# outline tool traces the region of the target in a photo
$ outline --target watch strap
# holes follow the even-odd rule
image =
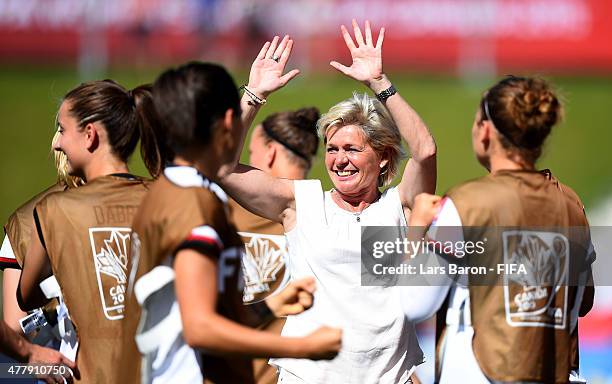
[[[377,99],[382,102],[385,102],[388,98],[397,93],[397,89],[392,85],[390,87],[377,94],[376,95]]]

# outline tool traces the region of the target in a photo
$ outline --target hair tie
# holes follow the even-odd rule
[[[302,153],[299,149],[294,146],[290,144],[285,140],[281,139],[267,124],[262,124],[262,127],[266,135],[286,148],[291,152],[297,156],[301,158],[310,164],[310,160],[308,156]]]
[[[127,93],[127,95],[129,99],[131,104],[135,107],[135,100],[132,90],[128,90]]]

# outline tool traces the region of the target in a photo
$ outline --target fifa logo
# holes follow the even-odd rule
[[[503,236],[504,262],[525,265],[527,273],[504,274],[504,291],[506,318],[509,325],[521,327],[550,327],[558,329],[565,329],[567,317],[569,252],[569,242],[566,236],[559,233],[538,231],[504,231]]]
[[[260,301],[278,289],[284,287],[289,279],[289,274],[286,270],[286,263],[287,255],[286,240],[284,236],[276,235],[269,235],[239,232],[242,237],[245,244],[245,254],[242,260],[242,266],[245,283],[243,301],[247,303]]]
[[[110,320],[118,320],[123,318],[124,305],[127,279],[128,251],[130,244],[130,239],[131,229],[119,227],[106,227],[102,228],[90,228],[89,233],[93,259],[102,307],[105,317]]]

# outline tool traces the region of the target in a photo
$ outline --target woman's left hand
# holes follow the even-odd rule
[[[266,42],[251,66],[249,77],[249,81],[247,87],[258,96],[265,99],[268,95],[284,86],[300,72],[297,68],[283,75],[284,70],[291,53],[293,42],[286,34],[282,40],[276,35],[271,42]]]
[[[345,66],[335,61],[331,61],[330,65],[339,71],[348,76],[369,86],[375,81],[382,79],[383,75],[382,60],[382,45],[384,38],[385,29],[381,27],[376,44],[375,46],[373,42],[371,27],[370,22],[366,20],[365,25],[365,41],[360,28],[354,18],[352,24],[355,37],[356,45],[346,27],[342,25],[341,30],[344,40],[351,53],[352,63],[350,67]]]

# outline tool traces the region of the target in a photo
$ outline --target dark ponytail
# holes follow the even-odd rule
[[[240,100],[237,88],[232,78],[224,68],[216,64],[196,62],[192,62],[179,67],[167,70],[159,76],[154,85],[154,101],[163,129],[164,144],[168,146],[161,149],[167,153],[171,152],[182,155],[192,149],[201,148],[209,144],[213,135],[214,124],[228,109],[232,109],[236,117],[240,116]]]
[[[166,147],[163,141],[163,131],[160,126],[159,119],[154,104],[151,84],[147,84],[139,86],[128,92],[129,96],[133,97],[133,101],[139,118],[139,128],[141,144],[140,147],[141,156],[147,169],[153,177],[158,177],[165,164],[171,160],[173,156]]]
[[[90,123],[99,121],[105,128],[110,146],[114,154],[122,161],[127,163],[134,151],[140,138],[142,139],[141,153],[145,166],[154,178],[160,173],[165,156],[158,146],[157,132],[159,131],[157,115],[153,103],[151,85],[142,85],[129,91],[116,82],[107,80],[84,83],[67,93],[63,100],[71,103],[70,112],[77,120],[81,128]]]

